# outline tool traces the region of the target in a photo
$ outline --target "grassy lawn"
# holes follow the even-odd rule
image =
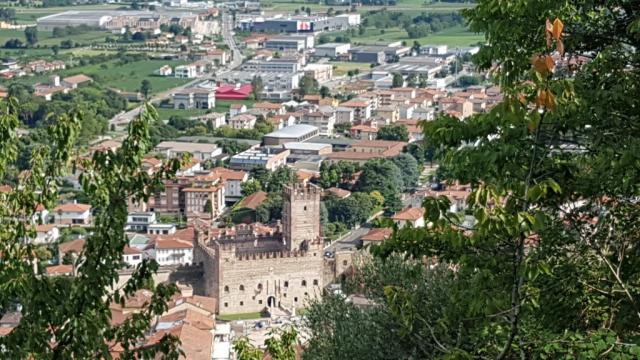
[[[331,65],[336,67],[334,70],[334,75],[337,76],[346,75],[348,71],[358,69],[359,69],[361,74],[371,70],[370,65],[366,63],[344,62],[329,62]]]
[[[236,314],[220,315],[216,316],[216,320],[226,321],[247,320],[259,319],[262,318],[261,313],[259,312],[255,312],[251,313],[242,313]]]

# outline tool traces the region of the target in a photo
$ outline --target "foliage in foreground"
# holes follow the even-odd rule
[[[126,240],[124,229],[127,216],[128,199],[145,200],[159,187],[162,179],[174,173],[180,164],[176,161],[168,162],[163,170],[152,176],[139,171],[141,159],[150,148],[148,126],[157,115],[153,107],[147,107],[140,117],[131,122],[127,138],[116,152],[96,152],[90,160],[82,161],[83,174],[80,179],[84,193],[89,198],[94,211],[93,235],[88,238],[73,277],[58,276],[52,277],[42,275],[43,267],[37,264],[35,246],[23,240],[36,237],[32,221],[38,203],[51,210],[56,204],[62,176],[68,174],[73,146],[77,139],[82,118],[79,114],[60,115],[48,129],[51,146],[35,146],[31,155],[29,174],[21,177],[15,191],[0,195],[0,217],[3,223],[0,233],[0,252],[3,256],[3,263],[0,269],[0,312],[21,309],[22,318],[20,324],[7,335],[0,338],[3,358],[71,359],[110,358],[110,349],[118,344],[123,347],[122,358],[153,358],[157,352],[168,358],[178,358],[177,339],[167,336],[156,344],[141,348],[145,334],[155,317],[166,310],[166,300],[175,292],[175,286],[157,285],[149,306],[117,327],[110,324],[110,305],[118,304],[148,283],[158,264],[145,259],[135,270],[131,278],[123,287],[110,292],[109,288],[116,282]],[[16,163],[17,149],[18,104],[12,100],[0,104],[0,178]]]
[[[445,117],[423,126],[428,143],[441,151],[438,155],[445,179],[473,185],[467,203],[476,223],[469,228],[459,226],[458,214],[449,214],[450,202],[447,198],[427,199],[424,205],[430,227],[423,229],[400,229],[373,254],[388,261],[377,269],[379,280],[354,290],[367,294],[385,288],[384,296],[377,295],[378,307],[363,309],[329,301],[315,307],[314,338],[306,356],[313,358],[345,352],[357,359],[385,358],[377,352],[359,354],[353,347],[380,349],[380,341],[391,348],[395,342],[405,344],[393,358],[486,358],[509,359],[521,358],[634,359],[640,357],[640,231],[640,187],[640,101],[638,85],[640,81],[640,9],[631,1],[586,2],[582,1],[535,2],[523,0],[499,1],[485,0],[466,12],[472,30],[485,33],[488,40],[474,60],[481,69],[489,69],[500,85],[505,99],[488,113],[461,120]],[[404,276],[411,284],[383,278],[385,273],[393,273],[393,254],[402,254],[409,259],[435,259],[456,269],[452,279],[446,272],[430,278]],[[361,324],[384,330],[391,341],[386,342]],[[439,290],[436,284],[451,279],[446,289]],[[420,293],[423,286],[433,286],[437,291]]]

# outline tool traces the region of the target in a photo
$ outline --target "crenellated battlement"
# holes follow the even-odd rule
[[[285,186],[283,190],[283,194],[286,199],[293,200],[311,200],[317,197],[319,198],[322,192],[321,188],[315,185],[309,183],[305,185],[299,183],[291,185]]]
[[[256,252],[242,253],[236,254],[236,261],[243,261],[266,260],[270,259],[293,258],[299,258],[308,257],[309,253],[306,251],[301,251],[295,250],[291,251],[287,251],[267,252]]]

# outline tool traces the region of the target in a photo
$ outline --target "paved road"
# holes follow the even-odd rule
[[[228,46],[232,53],[232,59],[226,66],[221,68],[216,74],[220,75],[233,70],[241,65],[243,60],[243,56],[239,49],[235,40],[233,37],[233,20],[225,11],[222,16],[222,24],[221,31],[225,44]],[[131,110],[118,115],[109,120],[109,128],[114,125],[118,128],[123,128],[138,115],[143,106],[141,105]],[[207,78],[202,76],[202,78],[198,78],[185,84],[154,95],[149,101],[155,103],[170,97],[173,92],[193,85]]]
[[[359,243],[358,239],[359,239],[370,231],[370,228],[367,224],[361,227],[350,232],[347,236],[340,240],[334,242],[325,248],[325,252],[328,251],[334,253],[337,251],[354,249]]]

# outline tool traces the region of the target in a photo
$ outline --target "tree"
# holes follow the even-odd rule
[[[286,327],[282,329],[269,331],[269,338],[265,340],[265,349],[264,351],[251,345],[247,338],[240,338],[234,341],[234,349],[237,355],[237,360],[260,360],[265,359],[267,354],[269,359],[278,360],[295,360],[297,351],[296,346],[298,343],[298,334],[295,328],[291,327]]]
[[[407,127],[403,125],[388,125],[380,128],[376,137],[381,140],[402,141],[407,142],[409,139],[409,135]]]
[[[318,81],[314,78],[313,77],[308,75],[304,75],[299,81],[299,87],[300,95],[303,96],[311,94],[317,94],[318,92]]]
[[[151,82],[147,79],[143,79],[141,83],[140,91],[143,95],[145,99],[148,99],[150,94],[152,90]]]
[[[393,162],[387,159],[376,159],[368,161],[364,165],[356,187],[357,191],[366,192],[379,191],[385,200],[385,206],[392,211],[397,210],[402,207],[400,196],[405,187],[402,178],[402,172]]]
[[[440,301],[433,301],[427,317],[422,312],[427,297],[414,288],[394,285],[383,286],[390,315],[404,326],[394,343],[405,343],[413,358],[468,358],[483,357],[501,359],[529,358],[636,359],[640,351],[637,340],[640,321],[640,273],[638,233],[640,211],[637,202],[640,167],[635,154],[640,146],[640,99],[634,91],[640,78],[637,31],[623,31],[639,21],[639,12],[627,2],[588,3],[575,1],[548,2],[510,1],[502,4],[483,0],[465,12],[473,31],[484,33],[487,39],[473,59],[481,71],[490,69],[505,98],[488,112],[461,121],[445,116],[425,125],[425,137],[435,148],[447,181],[471,185],[467,212],[475,221],[460,227],[458,214],[449,214],[451,202],[445,197],[425,199],[429,228],[399,230],[372,253],[387,260],[396,254],[417,260],[438,258],[438,263],[456,269],[441,276],[451,278],[446,287],[435,287],[428,294],[447,295]],[[331,349],[337,343],[318,339]],[[377,328],[390,328],[383,323],[375,323]],[[325,329],[339,329],[324,322]],[[358,338],[360,342],[371,344],[369,339]]]
[[[404,78],[401,74],[397,73],[394,73],[392,79],[392,87],[394,88],[399,87],[403,87],[404,85]]]
[[[417,185],[421,171],[420,167],[418,163],[414,157],[407,153],[403,153],[396,156],[391,159],[396,166],[401,170],[402,174],[402,178],[405,189],[409,189],[413,188]]]
[[[5,42],[4,47],[8,49],[14,49],[23,47],[23,42],[18,39],[10,39]]]
[[[38,34],[37,27],[33,26],[34,27],[29,27],[25,28],[25,36],[27,44],[31,46],[35,45],[38,41],[38,37],[37,36]]]
[[[243,196],[247,196],[257,192],[262,191],[262,186],[259,180],[255,179],[251,179],[241,184],[241,192]]]
[[[264,87],[262,79],[260,76],[254,76],[252,79],[251,83],[252,87],[251,93],[252,95],[255,100],[260,100],[262,95],[262,91],[264,90]]]
[[[54,56],[57,56],[59,52],[59,46],[57,45],[53,45],[51,48],[52,51]]]
[[[343,199],[325,201],[329,215],[329,221],[336,222],[340,222],[350,227],[363,223],[372,215],[376,207],[378,199],[375,199],[367,193],[361,192],[355,192],[350,196]]]
[[[331,91],[327,86],[323,86],[319,88],[319,93],[322,97],[323,98],[327,98],[327,97],[331,96]]]
[[[39,145],[32,151],[31,172],[19,180],[20,191],[14,191],[0,199],[0,215],[3,219],[1,251],[3,255],[0,277],[5,285],[0,293],[0,300],[4,311],[20,306],[21,318],[19,325],[0,339],[4,358],[44,358],[59,359],[82,358],[99,358],[108,353],[112,344],[118,344],[124,348],[124,356],[135,358],[152,357],[156,354],[178,358],[176,338],[165,337],[148,349],[134,348],[144,336],[153,320],[167,309],[166,302],[177,288],[173,285],[158,284],[150,303],[142,311],[118,326],[112,326],[109,314],[111,305],[119,303],[120,299],[132,296],[159,267],[155,261],[145,260],[133,271],[132,278],[113,293],[110,289],[117,279],[126,238],[124,231],[127,215],[127,207],[129,198],[146,199],[168,176],[164,169],[152,176],[140,171],[141,159],[151,147],[147,133],[148,123],[158,115],[151,106],[129,124],[128,136],[116,152],[97,152],[89,159],[82,161],[84,172],[81,182],[83,191],[88,197],[94,210],[94,227],[80,255],[82,262],[74,267],[74,277],[56,277],[42,276],[43,269],[34,264],[36,253],[31,245],[20,240],[35,237],[35,231],[29,221],[40,203],[50,210],[57,204],[61,177],[68,175],[73,146],[80,135],[81,118],[74,111],[57,116],[48,129],[48,145]],[[13,101],[3,104],[0,167],[0,176],[3,177],[16,160],[18,137],[14,134],[19,123],[17,102]],[[174,172],[180,165],[178,161],[171,161],[167,168]],[[29,214],[26,218],[15,214]]]

